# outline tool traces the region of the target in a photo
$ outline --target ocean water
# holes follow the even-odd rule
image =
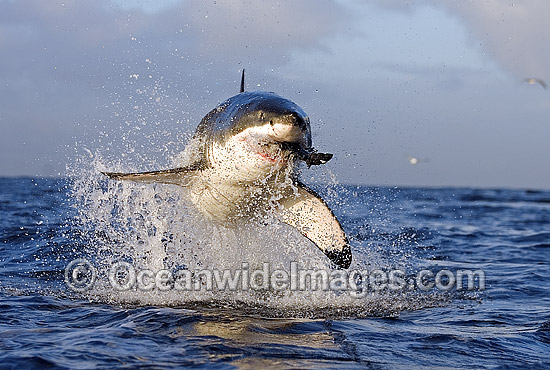
[[[338,215],[350,239],[355,258],[350,270],[358,271],[344,290],[341,283],[321,290],[307,283],[299,289],[260,286],[261,278],[243,288],[242,282],[230,289],[208,289],[206,278],[188,289],[175,289],[174,278],[179,271],[211,271],[241,271],[241,278],[265,267],[290,272],[292,264],[302,270],[327,271],[333,279],[343,276],[317,249],[292,230],[270,219],[259,218],[225,228],[210,224],[192,211],[179,189],[167,185],[147,186],[115,183],[96,177],[54,179],[0,178],[0,368],[130,369],[207,368],[219,369],[490,368],[550,368],[550,191],[453,188],[433,189],[314,185]],[[460,271],[475,273],[471,286],[457,283]],[[151,284],[148,274],[163,272],[173,274],[172,278]]]

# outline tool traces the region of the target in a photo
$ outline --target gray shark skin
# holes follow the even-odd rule
[[[310,122],[308,116],[297,104],[274,93],[261,91],[244,92],[244,78],[241,82],[241,92],[223,102],[205,116],[199,124],[192,140],[192,162],[188,166],[164,170],[136,173],[124,173],[102,172],[111,179],[140,182],[173,184],[188,188],[191,200],[201,213],[216,222],[227,223],[236,218],[270,210],[283,222],[292,226],[312,242],[333,262],[340,268],[348,268],[353,260],[348,240],[338,220],[322,198],[299,180],[296,171],[296,164],[303,160],[308,166],[324,164],[332,158],[332,154],[317,152],[312,146]]]

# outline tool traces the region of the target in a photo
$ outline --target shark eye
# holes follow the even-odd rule
[[[273,120],[269,120],[271,121],[269,122],[272,127],[274,125],[274,121]]]

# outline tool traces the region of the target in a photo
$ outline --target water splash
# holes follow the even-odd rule
[[[449,296],[411,292],[372,292],[358,297],[346,291],[314,287],[308,279],[300,289],[275,289],[270,285],[255,289],[239,284],[230,289],[208,289],[204,280],[198,289],[161,289],[140,289],[138,285],[122,291],[115,288],[109,279],[110,268],[121,261],[129,262],[137,271],[148,270],[155,272],[164,270],[176,273],[182,271],[229,271],[232,277],[240,270],[242,280],[244,273],[252,274],[269,264],[269,277],[274,270],[290,271],[293,263],[301,270],[314,271],[325,271],[329,274],[338,272],[322,252],[293,228],[278,221],[269,214],[238,220],[230,225],[216,224],[199,214],[187,197],[186,189],[175,185],[134,183],[109,181],[99,172],[111,167],[98,152],[81,156],[72,174],[72,197],[78,213],[73,225],[82,231],[82,245],[86,245],[85,255],[92,260],[98,271],[98,278],[92,289],[83,293],[88,300],[128,305],[157,305],[236,309],[247,312],[261,312],[265,315],[314,317],[323,316],[336,316],[393,315],[400,311],[440,305],[448,300]],[[397,268],[407,259],[387,258],[381,253],[355,245],[353,269]],[[337,184],[333,181],[324,190],[328,202],[346,208],[344,197],[337,192]],[[187,156],[183,154],[176,159],[180,165],[185,162]]]

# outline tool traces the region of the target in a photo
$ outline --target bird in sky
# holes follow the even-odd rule
[[[541,79],[537,78],[526,78],[524,81],[531,85],[535,85],[537,84],[541,86],[545,89],[549,88],[548,87],[545,81]]]

